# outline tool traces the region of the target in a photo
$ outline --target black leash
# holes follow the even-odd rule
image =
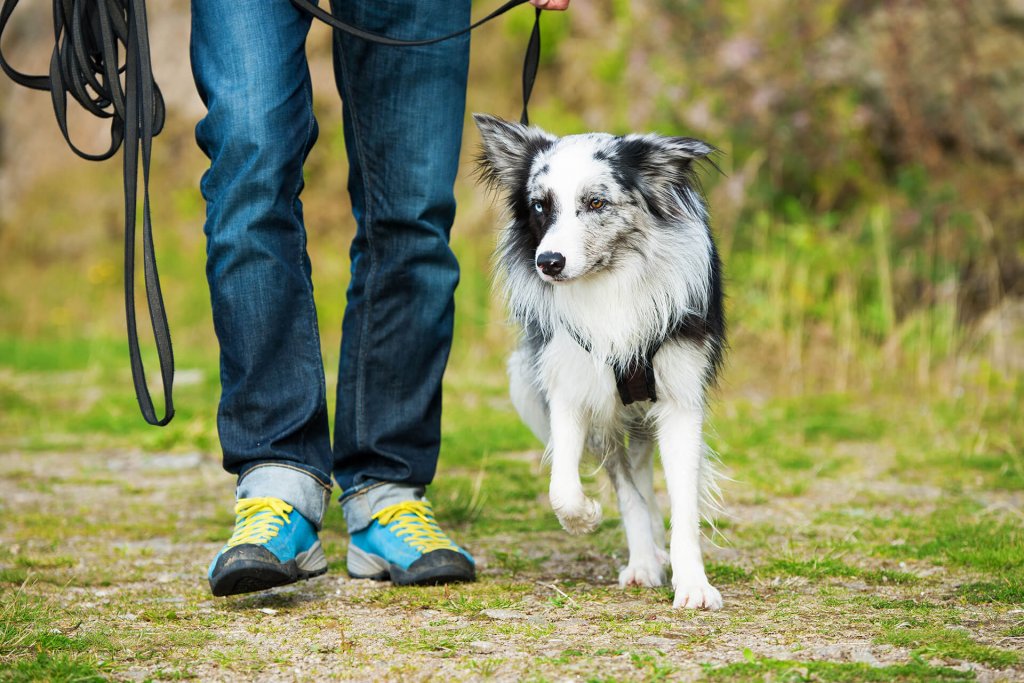
[[[147,423],[163,427],[174,417],[172,394],[174,364],[170,333],[157,270],[150,213],[149,186],[152,140],[163,128],[166,114],[163,99],[152,73],[145,0],[53,0],[53,13],[55,44],[48,75],[28,75],[11,67],[0,48],[0,69],[21,86],[50,92],[59,128],[73,153],[93,162],[111,158],[124,143],[123,161],[125,206],[125,304],[131,368],[136,395],[142,413]],[[165,406],[163,418],[156,416],[140,351],[135,310],[135,270],[139,160],[140,152],[143,181],[143,264],[147,304],[159,360]],[[369,32],[341,21],[308,0],[291,0],[295,6],[340,31],[377,44],[396,46],[421,46],[441,42],[467,33],[529,0],[510,0],[487,16],[456,32],[424,40],[398,40]],[[100,118],[111,118],[110,147],[97,155],[83,151],[72,141],[67,124],[67,102],[69,94],[83,109]],[[537,8],[523,66],[523,108],[520,122],[528,126],[528,104],[539,66],[541,9]],[[4,0],[0,8],[0,40],[3,33],[20,0]]]
[[[148,187],[152,140],[164,126],[165,110],[162,96],[152,76],[145,4],[144,0],[53,0],[54,44],[48,75],[27,75],[12,68],[0,50],[0,68],[15,82],[26,87],[50,92],[59,128],[74,154],[92,161],[109,159],[124,145],[123,163],[125,204],[125,304],[131,366],[136,395],[146,422],[163,427],[173,418],[172,386],[174,374],[173,353],[154,251]],[[157,417],[149,391],[139,347],[135,305],[136,208],[140,149],[143,180],[143,260],[146,297],[160,365],[165,405],[164,417]],[[105,152],[93,154],[83,151],[72,141],[67,124],[68,95],[96,117],[111,119],[110,146]],[[3,33],[20,0],[4,0],[0,13],[0,39]]]
[[[364,40],[382,45],[407,47],[431,45],[463,35],[525,3],[529,0],[509,0],[492,12],[463,29],[437,37],[419,40],[399,40],[364,30],[342,21],[310,0],[291,0],[292,4],[339,31]],[[523,107],[520,121],[524,125],[529,125],[528,114],[528,104],[538,69],[540,53],[540,18],[542,10],[536,7],[534,23],[524,59],[522,83],[523,87]]]

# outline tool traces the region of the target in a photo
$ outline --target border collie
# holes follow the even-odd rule
[[[538,129],[484,115],[474,115],[484,143],[477,165],[481,178],[505,198],[510,219],[497,240],[496,275],[514,321],[522,327],[521,341],[509,360],[510,396],[521,418],[544,444],[551,469],[550,503],[563,528],[574,535],[592,532],[602,519],[601,504],[585,495],[578,471],[585,448],[601,460],[615,488],[628,543],[629,562],[619,575],[619,585],[660,586],[665,582],[664,564],[671,562],[675,607],[719,609],[723,599],[706,577],[700,547],[701,505],[715,507],[718,497],[712,464],[702,438],[707,389],[714,383],[724,354],[725,336],[719,259],[709,227],[707,210],[695,176],[695,166],[715,149],[693,138],[634,135],[583,134],[558,138]],[[653,447],[658,443],[671,502],[671,552],[665,553],[665,526],[653,490]]]

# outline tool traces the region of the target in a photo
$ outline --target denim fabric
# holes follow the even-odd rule
[[[288,503],[306,519],[312,523],[318,531],[322,528],[322,524],[330,498],[331,487],[315,483],[313,478],[291,465],[279,464],[264,464],[248,468],[238,481],[236,489],[236,499],[267,497],[279,498]]]
[[[305,44],[311,20],[287,0],[193,0],[191,54],[196,84],[209,112],[196,128],[197,142],[212,162],[200,185],[207,204],[207,271],[216,333],[220,342],[222,394],[217,421],[226,470],[242,477],[256,465],[283,464],[308,473],[310,496],[334,477],[349,492],[381,481],[424,486],[433,479],[440,441],[441,380],[450,348],[458,267],[447,241],[456,208],[452,189],[458,165],[468,68],[468,36],[433,46],[408,48],[371,45],[347,36],[335,37],[335,76],[344,104],[344,129],[350,167],[348,187],[359,229],[351,247],[352,276],[343,326],[334,448],[330,447],[324,376],[302,213],[303,161],[317,138]],[[470,0],[386,0],[335,4],[337,15],[365,29],[400,38],[418,38],[450,32],[469,23]]]
[[[422,500],[425,493],[425,488],[421,486],[411,486],[388,483],[380,483],[360,488],[355,492],[347,495],[343,493],[340,501],[345,519],[348,532],[353,534],[370,526],[373,521],[373,515],[390,506],[401,502]]]

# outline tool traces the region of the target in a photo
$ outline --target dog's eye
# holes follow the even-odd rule
[[[606,206],[606,201],[601,198],[592,198],[589,203],[589,208],[592,210],[600,210]]]
[[[539,201],[534,201],[531,207],[533,211],[539,214],[543,213],[544,209],[543,204]]]

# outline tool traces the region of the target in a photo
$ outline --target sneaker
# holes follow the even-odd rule
[[[212,562],[209,569],[208,578],[214,596],[226,596],[263,590],[324,574],[327,569],[327,562],[314,525],[282,499],[268,497],[238,499],[235,508],[236,517],[234,533]]]
[[[475,581],[475,563],[469,553],[457,546],[441,529],[435,519],[429,502],[422,500],[402,502],[385,508],[374,514],[370,526],[352,535],[348,548],[347,567],[349,575],[353,578],[380,580],[390,580],[397,585],[420,585]]]

